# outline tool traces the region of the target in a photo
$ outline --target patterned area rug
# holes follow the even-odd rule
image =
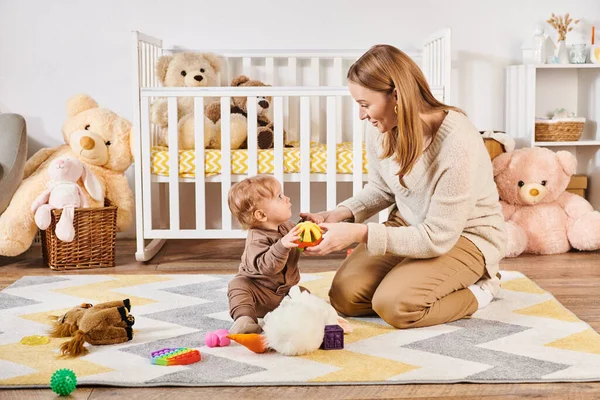
[[[230,325],[226,293],[227,282],[232,276],[212,275],[68,275],[23,277],[0,293],[0,387],[48,387],[50,375],[58,368],[69,368],[76,372],[79,385],[147,386],[264,385],[432,383],[475,382],[479,383],[585,381],[600,380],[600,335],[522,274],[515,272],[504,272],[500,297],[471,318],[440,326],[397,331],[378,318],[350,319],[356,330],[345,337],[345,350],[318,351],[302,357],[286,357],[276,353],[256,354],[237,344],[221,348],[208,348],[203,344],[204,333]],[[73,360],[57,358],[57,349],[65,339],[52,339],[45,345],[29,346],[19,343],[24,336],[45,334],[49,326],[48,315],[59,315],[74,305],[84,302],[94,303],[130,298],[135,319],[133,341],[118,345],[91,347],[88,355]],[[158,366],[151,363],[150,352],[167,347],[187,347],[200,349],[203,361],[187,366]],[[303,285],[318,295],[325,297],[333,275],[332,273],[303,275]]]

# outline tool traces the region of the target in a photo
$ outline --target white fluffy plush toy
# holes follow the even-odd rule
[[[333,307],[322,299],[306,291],[302,292],[298,286],[294,286],[276,309],[264,316],[263,334],[229,335],[231,339],[242,344],[254,352],[261,353],[270,348],[282,354],[289,356],[303,355],[317,350],[322,345],[326,325],[340,325],[346,334],[351,332],[352,328],[349,322],[339,316]]]
[[[69,157],[61,157],[53,160],[49,165],[48,174],[51,179],[47,189],[36,198],[32,204],[31,210],[35,215],[35,221],[38,227],[43,230],[47,229],[51,222],[51,209],[63,209],[62,214],[56,226],[55,231],[57,238],[65,242],[70,242],[74,239],[75,231],[73,226],[74,218],[74,208],[89,206],[81,188],[77,183],[80,178],[83,180],[85,188],[94,199],[98,201],[103,200],[104,194],[98,179],[77,159]]]

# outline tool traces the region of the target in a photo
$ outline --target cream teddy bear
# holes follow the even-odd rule
[[[133,158],[130,142],[132,131],[131,123],[108,109],[99,108],[95,100],[85,94],[72,96],[67,102],[67,118],[63,126],[63,138],[67,144],[53,148],[46,148],[39,151],[27,161],[22,182],[12,198],[8,208],[0,217],[0,255],[9,256],[19,255],[29,248],[38,229],[35,222],[31,206],[35,199],[44,191],[49,180],[48,169],[53,160],[64,157],[76,158],[98,179],[101,190],[105,197],[118,207],[117,216],[117,230],[122,231],[128,228],[132,222],[134,209],[133,194],[124,175],[125,170],[132,164]],[[89,193],[84,193],[88,203],[91,207],[103,206],[103,201],[92,198]]]
[[[566,151],[554,152],[545,148],[526,148],[499,155],[493,161],[495,182],[498,188],[507,229],[508,241],[506,257],[515,257],[522,253],[547,254],[555,254],[567,252],[572,248],[580,250],[596,250],[600,248],[600,213],[594,210],[588,201],[582,197],[565,191],[572,176],[576,170],[577,160],[572,154]]]
[[[218,57],[212,53],[205,53],[185,52],[162,56],[158,60],[156,68],[156,75],[163,87],[208,87],[219,86],[218,74],[221,69],[221,63]],[[194,112],[194,97],[181,97],[177,99],[179,149],[195,149],[194,133],[188,134],[183,134],[180,128],[187,120],[193,120]],[[158,145],[168,146],[168,100],[163,98],[153,103],[150,110],[152,123],[159,128]],[[205,148],[209,145],[214,136],[215,124],[205,117]],[[205,107],[220,100],[216,97],[206,97],[203,102]]]

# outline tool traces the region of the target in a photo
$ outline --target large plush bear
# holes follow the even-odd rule
[[[208,87],[219,86],[219,73],[221,69],[221,62],[217,55],[210,53],[185,52],[162,56],[157,60],[156,73],[157,77],[163,87]],[[181,125],[190,119],[193,124],[194,108],[194,97],[177,97],[178,115],[179,149],[195,149],[194,134],[184,134],[181,130]],[[151,104],[151,122],[159,128],[158,145],[168,146],[168,108],[167,99],[160,99]],[[204,147],[208,147],[210,142],[214,136],[215,124],[205,117],[205,142]],[[218,102],[219,98],[207,97],[203,99],[205,107],[214,102]]]
[[[50,180],[48,169],[53,160],[63,157],[77,158],[98,180],[100,187],[95,191],[101,191],[102,195],[118,207],[117,216],[117,229],[121,231],[126,230],[132,222],[134,209],[133,194],[123,173],[133,162],[130,138],[132,131],[132,124],[112,111],[99,107],[95,100],[84,94],[72,96],[67,102],[67,118],[63,126],[63,138],[67,144],[53,148],[46,148],[39,151],[26,162],[23,180],[10,202],[9,206],[0,217],[0,255],[15,256],[25,252],[30,246],[38,229],[31,208],[33,202],[45,189]],[[88,204],[92,207],[103,207],[103,201],[95,200],[86,190],[85,194]]]
[[[555,254],[567,252],[572,248],[580,250],[595,250],[600,248],[600,213],[594,210],[588,201],[577,195],[565,191],[572,175],[576,172],[577,159],[567,151],[554,152],[545,148],[525,148],[500,155],[493,160],[495,181],[498,188],[508,233],[507,257],[515,257],[524,252],[538,254]]]

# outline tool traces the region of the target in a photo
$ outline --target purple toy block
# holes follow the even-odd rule
[[[320,348],[326,350],[344,349],[344,332],[342,328],[338,325],[326,325],[325,329],[324,338],[323,342]]]

